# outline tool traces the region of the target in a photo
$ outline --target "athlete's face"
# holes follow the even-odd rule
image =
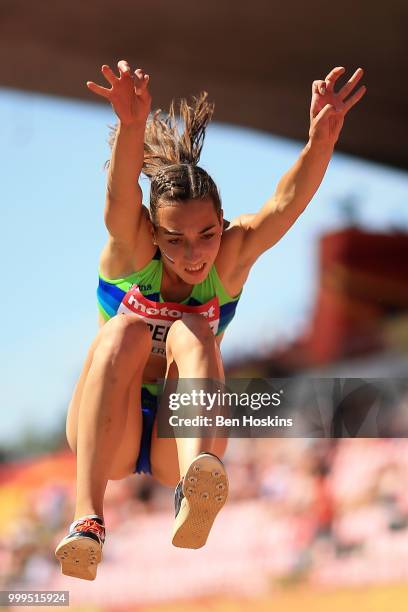
[[[206,199],[204,200],[195,200],[167,205],[159,206],[157,210],[157,222],[155,234],[155,239],[162,253],[166,268],[172,271],[188,284],[197,284],[206,278],[219,250],[223,224],[222,210],[219,220],[212,200]]]

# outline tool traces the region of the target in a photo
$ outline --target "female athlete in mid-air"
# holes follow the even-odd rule
[[[347,112],[364,96],[365,86],[354,89],[364,73],[360,67],[336,93],[333,88],[346,69],[335,67],[325,79],[312,82],[309,140],[292,168],[281,178],[274,194],[256,214],[242,214],[229,222],[224,220],[218,188],[207,172],[198,165],[205,132],[215,107],[207,101],[206,91],[201,93],[190,107],[184,98],[179,105],[185,131],[178,132],[173,102],[165,119],[159,110],[150,115],[151,99],[148,87],[149,77],[141,68],[133,73],[127,61],[118,62],[119,77],[105,64],[101,71],[111,88],[87,82],[89,90],[109,100],[119,120],[112,142],[104,219],[109,236],[100,256],[98,298],[100,329],[91,345],[68,410],[66,430],[68,442],[77,458],[77,493],[75,515],[68,534],[58,545],[55,552],[64,574],[93,581],[105,539],[103,501],[108,480],[122,479],[135,472],[149,473],[161,484],[175,488],[175,520],[172,543],[177,547],[198,548],[205,544],[213,521],[228,496],[228,480],[222,460],[228,439],[215,437],[181,438],[157,437],[157,417],[158,379],[202,379],[225,381],[220,346],[226,327],[231,322],[246,279],[257,258],[281,239],[308,205],[322,181]],[[144,207],[138,181],[141,171],[151,179],[150,207]]]

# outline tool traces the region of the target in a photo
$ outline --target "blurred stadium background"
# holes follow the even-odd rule
[[[27,436],[0,453],[0,589],[5,590],[70,590],[70,608],[84,612],[247,610],[315,611],[357,608],[362,612],[402,611],[408,608],[408,441],[404,438],[318,439],[231,439],[225,458],[231,486],[230,499],[218,518],[205,548],[195,551],[174,549],[169,542],[173,518],[173,493],[145,475],[108,483],[105,510],[107,540],[95,583],[62,577],[53,550],[73,518],[76,460],[66,444],[64,420],[58,435]],[[171,98],[208,87],[217,101],[218,120],[242,124],[293,138],[303,138],[304,93],[300,93],[311,74],[339,61],[368,66],[370,95],[363,113],[352,118],[339,146],[343,151],[407,169],[406,146],[407,127],[402,100],[406,99],[407,82],[400,77],[406,50],[405,27],[408,10],[404,2],[390,1],[386,7],[364,1],[331,6],[321,2],[290,2],[284,9],[276,2],[207,3],[205,7],[184,2],[162,3],[105,2],[103,10],[97,2],[30,5],[18,0],[3,3],[0,46],[8,58],[0,77],[0,86],[79,97],[78,83],[95,77],[96,66],[126,57],[132,62],[147,63],[154,75],[156,106],[166,107]],[[308,325],[295,339],[226,362],[226,376],[346,376],[406,378],[408,369],[408,235],[401,226],[382,232],[360,228],[350,215],[347,226],[319,236],[316,293]],[[244,89],[254,91],[251,105],[243,102],[238,93]],[[147,46],[154,35],[156,46]]]

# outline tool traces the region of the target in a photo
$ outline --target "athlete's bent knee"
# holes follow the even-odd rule
[[[168,334],[166,344],[173,354],[178,350],[186,350],[196,346],[205,346],[212,345],[215,341],[214,335],[206,319],[201,315],[187,313],[179,320],[174,323],[171,327]]]
[[[151,337],[149,329],[146,323],[138,317],[130,315],[117,315],[111,319],[112,324],[108,329],[105,325],[106,331],[103,337],[104,343],[118,346],[121,350],[128,351],[133,351],[136,345],[138,348],[147,347],[151,342]]]
[[[206,318],[202,315],[190,313],[185,313],[180,321],[178,322],[182,324],[190,330],[200,336],[205,337],[208,335],[212,334],[210,326]]]
[[[151,336],[150,331],[145,322],[139,318],[131,315],[117,315],[111,320],[112,322],[108,329],[107,324],[102,329],[104,332],[99,343],[94,352],[94,360],[104,360],[113,372],[125,370],[132,365],[133,370],[138,363],[144,366],[151,350]]]

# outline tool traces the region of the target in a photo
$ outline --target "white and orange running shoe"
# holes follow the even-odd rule
[[[216,516],[227,500],[229,484],[228,479],[223,462],[214,454],[207,452],[202,452],[192,462],[185,475],[178,484],[175,490],[175,522],[173,531],[172,544],[177,547],[196,549],[204,546]]]
[[[69,528],[69,534],[62,539],[55,550],[55,555],[61,564],[61,570],[64,575],[80,578],[87,580],[94,580],[96,577],[97,565],[102,559],[102,550],[105,539],[105,530],[104,521],[99,515],[87,515],[72,522]]]

